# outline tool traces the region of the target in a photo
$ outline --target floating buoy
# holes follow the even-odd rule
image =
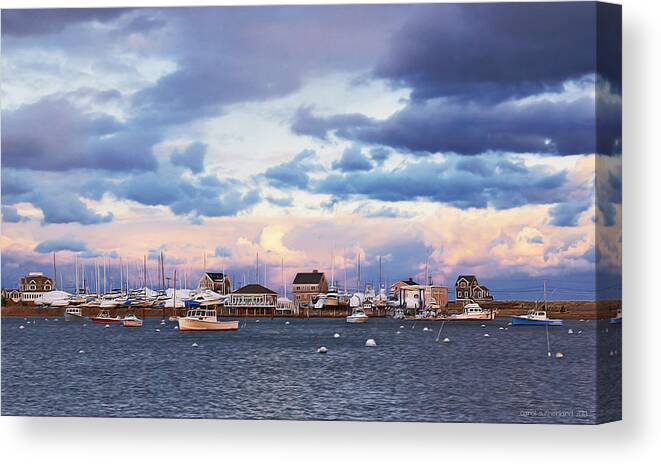
[[[25,326],[21,325],[20,324],[19,329],[25,329]]]
[[[605,331],[605,333],[608,333],[608,328],[606,328]]]
[[[570,328],[567,333],[569,334],[573,334],[574,332],[572,331],[574,330]]]
[[[509,329],[507,327],[503,330],[507,331]]]
[[[481,324],[482,329],[483,328],[487,326],[485,324]]]
[[[83,327],[86,327],[87,324],[83,324]]]
[[[317,349],[317,353],[324,354],[325,354],[329,351],[328,350],[326,347],[322,346],[321,347]]]
[[[105,328],[109,328],[110,326],[111,325],[107,324],[106,323]]]
[[[584,322],[584,319],[580,319],[580,322]]]
[[[402,325],[401,324],[399,328],[401,329],[404,329],[404,326]]]
[[[401,334],[401,331],[397,331],[396,334],[399,334],[397,335]]]
[[[31,321],[28,321],[27,324],[31,324]]]
[[[504,327],[499,327],[499,330],[504,330]]]
[[[59,320],[57,318],[53,320],[56,322]]]
[[[192,345],[192,347],[198,347],[199,346],[195,341]]]
[[[85,351],[81,349],[81,350],[78,351],[79,354],[84,354],[85,352]]]
[[[339,333],[335,333],[333,337],[336,338],[340,338],[340,334]]]
[[[486,334],[485,332],[484,337],[489,337],[490,336],[487,332]]]
[[[174,330],[178,330],[180,328],[178,326],[174,326]]]
[[[424,327],[423,330],[424,331],[428,331],[431,330],[427,327]]]
[[[365,344],[365,346],[370,347],[376,347],[377,345],[374,339],[368,339]]]
[[[287,321],[286,320],[285,325],[290,325],[290,323],[291,322]]]
[[[450,339],[446,337],[446,338],[443,339],[443,343],[449,343],[450,341]]]
[[[609,353],[610,356],[614,356],[614,352],[612,349]]]
[[[261,321],[258,319],[254,322],[258,323]]]
[[[581,334],[582,332],[582,330],[580,330],[579,329],[578,334]]]
[[[48,321],[48,318],[45,318],[45,321]]]
[[[558,359],[560,359],[564,357],[564,354],[562,352],[558,352],[555,354],[555,358]]]
[[[510,322],[509,321],[507,325],[510,326],[513,324]]]

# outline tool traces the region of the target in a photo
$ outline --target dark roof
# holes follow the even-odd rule
[[[407,285],[420,285],[416,282],[412,280],[414,279],[410,278],[407,280],[401,280],[401,282],[405,283]]]
[[[277,293],[261,285],[257,284],[249,284],[233,292],[235,294],[272,294],[276,295]]]
[[[324,274],[323,272],[300,272],[296,274],[293,284],[319,284],[321,281]]]
[[[457,282],[461,279],[463,278],[467,280],[470,283],[477,283],[477,279],[475,275],[459,275],[456,281]]]
[[[205,274],[209,276],[213,281],[222,281],[224,276],[223,277],[223,273],[213,272],[206,272]]]

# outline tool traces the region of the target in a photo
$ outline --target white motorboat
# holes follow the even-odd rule
[[[355,308],[352,312],[352,314],[346,317],[346,322],[349,323],[365,323],[367,322],[369,318],[365,312],[362,308]]]
[[[463,312],[458,314],[452,314],[444,319],[451,320],[493,320],[495,317],[495,311],[488,309],[483,308],[473,300],[469,300],[469,302],[464,304]]]
[[[125,327],[142,327],[143,323],[142,319],[139,318],[132,313],[130,313],[122,319],[122,325]]]
[[[65,321],[70,322],[79,322],[87,319],[82,315],[82,311],[80,307],[67,307],[65,311],[64,318],[65,316]]]
[[[186,316],[178,318],[179,327],[179,331],[225,331],[238,330],[239,326],[239,321],[219,321],[216,314],[216,310],[199,308],[189,310]]]

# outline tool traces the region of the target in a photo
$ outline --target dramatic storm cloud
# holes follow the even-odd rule
[[[381,256],[388,279],[420,277],[428,263],[437,282],[452,282],[458,273],[478,273],[481,281],[505,282],[508,276],[537,281],[542,276],[571,276],[581,282],[594,282],[594,264],[611,273],[619,263],[621,208],[621,79],[617,62],[621,54],[618,41],[608,36],[595,54],[596,22],[618,30],[619,22],[593,3],[449,4],[2,10],[2,279],[13,284],[21,273],[48,267],[48,251],[60,251],[64,261],[76,253],[86,261],[102,256],[156,257],[165,249],[169,266],[200,272],[206,255],[210,271],[225,268],[250,282],[257,252],[268,266],[266,283],[279,288],[283,262],[287,281],[299,270],[327,269],[333,246],[346,249],[347,267],[354,270],[360,253],[366,275],[373,279]],[[607,231],[597,244],[595,227]]]

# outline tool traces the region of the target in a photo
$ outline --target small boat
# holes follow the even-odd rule
[[[82,314],[80,307],[67,307],[64,315],[65,321],[70,322],[78,322],[82,321],[86,319]]]
[[[469,302],[464,304],[463,312],[458,314],[452,314],[443,319],[448,320],[463,321],[480,320],[491,320],[495,319],[495,311],[488,309],[482,308],[479,304],[472,300],[469,300]]]
[[[179,320],[179,316],[173,315],[168,317],[168,321],[173,322],[177,322]]]
[[[545,325],[558,326],[563,325],[563,321],[559,319],[548,319],[546,311],[542,310],[530,310],[526,315],[516,316],[512,316],[512,325]]]
[[[143,323],[142,319],[139,318],[132,313],[130,313],[122,319],[122,325],[125,327],[142,327]]]
[[[198,309],[190,309],[185,316],[178,319],[179,327],[179,331],[223,331],[238,330],[239,326],[239,321],[219,321],[216,314],[216,310],[212,309]]]
[[[349,323],[366,323],[369,319],[367,315],[363,309],[361,308],[355,308],[352,312],[352,314],[346,317],[346,322]]]
[[[393,317],[393,319],[401,320],[405,319],[406,316],[404,310],[401,308],[396,308]]]
[[[622,309],[618,307],[616,317],[611,318],[610,321],[611,324],[621,324],[622,322]]]
[[[115,316],[111,316],[109,310],[101,310],[97,316],[88,318],[93,322],[108,324],[118,324],[122,322],[122,318]]]

